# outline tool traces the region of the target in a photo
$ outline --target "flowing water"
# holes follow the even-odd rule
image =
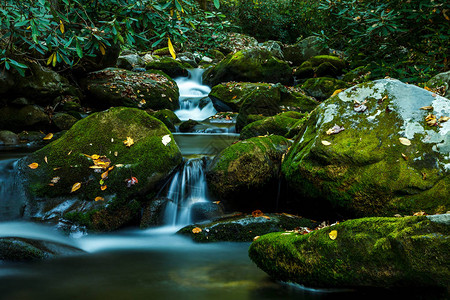
[[[85,254],[67,256],[31,263],[0,262],[0,299],[160,299],[324,299],[360,299],[378,294],[372,291],[368,294],[345,291],[316,290],[272,281],[249,260],[247,253],[249,243],[226,243],[196,244],[186,237],[175,235],[176,231],[184,225],[190,223],[190,208],[196,203],[209,201],[205,177],[206,155],[214,155],[237,139],[237,135],[227,131],[220,133],[179,134],[174,137],[185,157],[185,164],[173,177],[164,194],[170,201],[165,210],[166,226],[147,230],[130,230],[106,234],[93,234],[68,237],[61,234],[55,228],[28,222],[12,221],[20,216],[22,196],[16,185],[15,163],[23,154],[7,152],[3,155],[0,148],[0,222],[0,238],[10,237],[51,242],[84,250]],[[176,81],[180,88],[180,110],[176,111],[180,119],[204,120],[215,113],[214,107],[205,98],[209,91],[209,87],[201,85],[201,70],[192,70],[189,78],[178,78]],[[387,297],[381,293],[378,297]],[[196,158],[188,158],[194,154]]]

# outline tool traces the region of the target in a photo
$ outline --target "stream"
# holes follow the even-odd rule
[[[0,299],[184,299],[334,299],[338,298],[355,299],[376,295],[373,291],[365,293],[346,290],[316,290],[272,281],[267,274],[256,267],[248,257],[247,250],[250,243],[220,243],[198,244],[185,237],[176,235],[176,231],[191,222],[190,208],[195,204],[209,201],[204,171],[208,160],[237,139],[233,124],[213,124],[203,121],[197,133],[174,133],[174,137],[185,158],[185,164],[160,193],[171,200],[165,211],[165,226],[145,230],[129,229],[114,233],[64,236],[52,227],[34,223],[17,221],[21,207],[11,207],[11,190],[14,184],[14,162],[27,153],[0,149],[0,237],[13,237],[47,241],[82,249],[86,253],[59,257],[43,261],[28,263],[0,262]],[[175,112],[182,120],[192,119],[202,121],[217,113],[210,102],[200,108],[199,103],[205,103],[210,88],[201,84],[202,69],[190,71],[190,77],[176,79],[180,92],[180,109]]]

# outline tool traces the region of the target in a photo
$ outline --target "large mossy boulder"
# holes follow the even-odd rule
[[[290,87],[286,87],[280,84],[271,85],[263,85],[259,86],[243,96],[242,102],[236,122],[236,130],[239,131],[248,124],[258,119],[278,114],[284,111],[308,112],[313,110],[319,103],[313,98],[306,95],[300,88]]]
[[[223,241],[242,242],[251,242],[255,237],[274,232],[279,232],[289,230],[312,230],[318,226],[317,222],[301,217],[283,213],[279,214],[264,214],[256,210],[253,214],[247,214],[237,213],[230,216],[226,216],[217,220],[211,222],[192,225],[187,226],[179,230],[178,233],[188,236],[196,242],[219,242]],[[196,227],[202,230],[197,232],[199,229],[192,231]]]
[[[294,75],[299,79],[309,78],[314,77],[324,77],[326,76],[335,77],[342,74],[343,71],[346,66],[346,63],[343,59],[336,56],[328,55],[318,55],[310,58],[306,61],[301,64],[300,67],[295,70]]]
[[[292,137],[289,134],[293,128],[298,126],[303,123],[306,119],[307,114],[291,111],[281,113],[274,116],[264,118],[264,119],[253,122],[247,125],[241,130],[240,135],[240,140],[247,139],[253,137],[268,135],[273,134],[288,137]]]
[[[192,68],[189,64],[180,62],[176,60],[171,57],[161,57],[160,59],[156,59],[147,63],[146,65],[146,69],[152,69],[159,70],[163,72],[173,78],[176,77],[184,76],[188,76],[188,72],[187,69]]]
[[[91,73],[83,82],[87,92],[87,100],[90,105],[101,108],[108,108],[114,106],[122,106],[156,110],[165,109],[175,110],[179,108],[179,92],[176,83],[169,77],[161,71],[154,70],[150,70],[146,72],[135,72],[114,68],[110,68]]]
[[[307,94],[320,100],[324,100],[331,96],[336,90],[348,88],[350,85],[344,81],[329,77],[318,77],[316,78],[311,78],[299,86],[307,93]]]
[[[176,131],[175,124],[177,124],[181,122],[177,115],[172,111],[168,109],[164,109],[162,110],[149,112],[149,114],[163,122],[167,127],[170,131],[174,132]]]
[[[258,41],[254,37],[247,35],[239,33],[233,32],[227,32],[229,33],[224,33],[226,36],[220,44],[218,48],[222,53],[227,54],[234,52],[250,49],[258,46]]]
[[[213,86],[223,82],[236,81],[258,82],[281,83],[287,85],[291,85],[293,82],[292,70],[287,63],[273,56],[269,50],[262,48],[251,48],[253,49],[244,50],[230,54],[218,64],[204,73],[203,78],[204,83]]]
[[[66,207],[58,209],[66,214],[70,212],[70,219],[91,229],[98,230],[113,230],[127,223],[139,213],[140,207],[136,200],[151,199],[158,191],[161,185],[182,161],[181,153],[170,132],[162,122],[139,109],[119,107],[92,115],[78,122],[60,138],[21,160],[18,165],[24,181],[23,186],[28,196],[26,215],[30,217],[41,216],[53,217],[47,213],[62,203],[66,203]]]
[[[258,137],[238,142],[228,147],[218,154],[209,166],[207,170],[207,180],[209,188],[213,195],[224,203],[226,210],[243,210],[250,211],[256,209],[275,209],[278,189],[281,159],[290,144],[284,137],[278,136],[269,136],[267,137]]]
[[[366,287],[389,288],[424,288],[437,287],[446,290],[450,285],[450,264],[447,256],[450,251],[450,218],[448,214],[445,222],[433,217],[378,218],[367,218],[351,220],[303,235],[299,233],[272,233],[261,237],[252,243],[249,249],[249,255],[256,265],[277,280],[297,283],[310,287],[333,288],[359,288]]]
[[[293,205],[298,205],[311,212],[324,207],[339,211],[348,216],[391,216],[397,213],[408,214],[422,210],[430,214],[446,212],[450,209],[450,123],[445,121],[445,116],[450,116],[450,100],[413,85],[409,85],[393,79],[384,79],[358,85],[344,91],[330,98],[317,107],[311,114],[283,162],[282,169],[290,189],[295,195]]]
[[[312,57],[320,55],[325,55],[329,53],[329,49],[322,46],[319,38],[314,36],[306,38],[297,43],[292,45],[288,45],[283,48],[284,59],[290,62],[295,66],[299,66],[305,61]]]

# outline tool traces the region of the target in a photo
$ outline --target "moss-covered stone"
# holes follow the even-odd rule
[[[218,220],[211,222],[192,225],[187,226],[178,231],[178,233],[188,236],[197,242],[218,242],[222,241],[245,242],[251,242],[256,236],[260,236],[268,233],[277,232],[302,228],[314,229],[318,224],[308,219],[288,214],[265,214],[264,216],[254,217],[251,215],[244,215],[240,213],[224,217]],[[203,229],[198,234],[191,231],[196,227]]]
[[[164,72],[166,74],[173,78],[176,77],[184,76],[188,76],[188,71],[186,70],[192,67],[188,64],[179,62],[171,57],[163,57],[159,59],[151,61],[146,64],[146,69],[151,69],[160,70]]]
[[[160,56],[170,55],[170,52],[168,47],[162,47],[164,48],[157,49],[151,54],[155,55]]]
[[[336,210],[347,216],[391,216],[397,213],[408,214],[422,210],[428,213],[442,213],[450,209],[450,199],[447,195],[450,191],[450,123],[444,121],[437,126],[429,126],[424,119],[431,113],[438,116],[450,115],[450,101],[418,87],[405,84],[393,79],[385,79],[358,85],[333,96],[316,108],[311,114],[283,162],[282,169],[291,191],[297,193],[291,205],[298,205],[305,211],[313,212],[325,207]],[[429,112],[420,108],[426,106],[434,107]],[[406,138],[406,145],[398,138]],[[341,132],[336,133],[335,127]]]
[[[150,70],[146,72],[137,73],[121,69],[109,68],[96,72],[90,74],[84,83],[87,91],[88,101],[90,105],[102,108],[108,108],[112,106],[125,106],[146,109],[150,108],[155,110],[166,109],[174,110],[179,108],[179,93],[177,85],[172,79],[162,72],[157,70]]]
[[[35,105],[28,105],[21,107],[7,106],[0,108],[0,130],[3,129],[10,130],[16,132],[23,130],[27,130],[31,129],[38,130],[40,129],[43,130],[47,129],[50,125],[50,120],[48,115],[47,115],[42,107]]]
[[[303,79],[312,78],[314,77],[315,73],[314,69],[310,66],[305,66],[307,67],[300,67],[294,70],[294,76],[298,79]]]
[[[371,73],[366,66],[360,66],[354,69],[353,69],[348,72],[343,76],[342,80],[349,83],[357,84],[366,82],[370,80],[370,75]]]
[[[218,64],[204,73],[203,78],[205,83],[213,86],[223,82],[236,81],[261,82],[280,83],[288,85],[292,84],[293,82],[292,70],[286,62],[280,60],[272,55],[271,52],[266,49],[258,48],[252,48],[254,49],[245,50],[230,54]]]
[[[66,113],[57,113],[52,117],[52,121],[55,126],[60,130],[67,130],[71,128],[78,120],[78,119],[71,115]]]
[[[290,112],[281,113],[271,117],[267,117],[261,120],[253,122],[247,125],[241,130],[240,137],[241,140],[259,136],[274,134],[275,135],[286,136],[294,126],[296,126],[299,120],[302,119],[303,121],[307,114],[292,111],[288,111]]]
[[[366,218],[347,221],[304,235],[293,233],[272,233],[261,237],[252,243],[249,250],[249,256],[258,266],[272,277],[278,280],[297,283],[311,287],[337,288],[352,287],[380,287],[384,288],[407,287],[413,288],[422,287],[438,287],[446,289],[450,286],[450,267],[448,256],[450,249],[450,223],[445,224],[433,222],[425,217],[407,217],[403,218]],[[333,231],[337,231],[336,239],[331,239],[329,234]]]
[[[212,193],[219,199],[224,202],[225,208],[229,210],[241,209],[250,211],[256,209],[274,209],[276,200],[281,158],[290,144],[286,139],[280,136],[269,136],[267,137],[258,137],[238,142],[230,146],[217,155],[207,170],[207,182]]]
[[[314,109],[318,103],[315,99],[307,96],[305,94],[300,88],[286,87],[279,84],[272,85],[260,86],[250,92],[243,97],[242,103],[236,123],[236,129],[239,131],[253,120],[249,119],[249,116],[254,115],[258,115],[262,117],[272,116],[287,110],[292,110],[302,112],[308,112]]]
[[[283,48],[283,53],[285,60],[290,61],[294,66],[298,66],[310,58],[315,56],[328,54],[330,50],[322,46],[319,38],[314,36],[310,37],[306,38],[297,43],[292,45],[288,45]]]
[[[254,37],[247,35],[239,33],[233,32],[228,32],[223,34],[227,35],[217,49],[226,55],[230,53],[234,53],[240,51],[254,48],[258,46],[258,41]]]
[[[193,132],[195,126],[201,123],[195,120],[189,119],[189,120],[182,122],[179,127],[180,132]]]
[[[159,186],[182,161],[181,154],[169,131],[163,123],[145,112],[137,109],[119,107],[94,114],[78,122],[59,139],[18,162],[25,181],[24,187],[29,197],[27,207],[32,213],[37,204],[36,199],[45,199],[47,203],[52,198],[58,197],[64,199],[75,198],[91,202],[97,197],[102,197],[106,200],[97,201],[95,206],[90,206],[88,211],[83,210],[83,206],[75,211],[80,214],[87,214],[93,228],[100,230],[104,228],[111,229],[117,228],[134,218],[134,212],[138,212],[139,206],[131,199],[150,198],[158,191]],[[94,166],[93,158],[86,157],[96,154],[104,157],[104,160],[113,168],[108,171],[105,167],[98,172],[89,167]],[[173,140],[165,146],[162,142],[162,137],[167,135]],[[130,147],[123,145],[128,136],[135,141]],[[27,166],[34,162],[39,164],[38,169],[31,169]],[[76,183],[80,183],[80,188],[71,193],[72,186]],[[133,184],[129,182],[132,176],[138,179],[138,183]],[[121,221],[117,222],[117,215],[120,215]],[[101,186],[108,187],[102,191]],[[80,219],[82,216],[71,216]],[[36,207],[34,211],[40,210]]]
[[[32,261],[36,261],[63,255],[74,254],[80,254],[85,251],[66,245],[50,242],[20,238],[0,238],[0,261],[27,262]]]
[[[317,78],[310,78],[300,86],[305,92],[314,97],[320,100],[324,100],[331,96],[333,92],[339,89],[345,89],[350,86],[345,82],[334,78],[326,77],[319,77]]]
[[[430,89],[443,96],[447,98],[450,98],[450,71],[440,73],[435,76],[429,80],[426,84],[426,86]]]
[[[19,139],[18,135],[13,132],[5,130],[0,130],[0,145],[14,145],[19,143]]]
[[[157,111],[149,112],[149,114],[163,122],[167,127],[170,131],[174,132],[176,130],[175,128],[175,124],[182,122],[181,121],[173,111],[166,109],[165,109]]]

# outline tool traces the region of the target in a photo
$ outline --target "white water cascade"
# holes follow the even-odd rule
[[[180,104],[180,109],[174,112],[180,120],[185,121],[190,119],[198,121],[204,120],[211,116],[216,114],[216,111],[211,101],[207,98],[210,91],[211,91],[210,87],[202,84],[202,75],[205,69],[194,69],[188,70],[190,76],[176,78],[175,81],[178,86],[180,94],[179,100]]]
[[[194,158],[186,161],[186,162],[182,169],[175,174],[169,186],[166,198],[171,200],[167,203],[164,217],[165,223],[170,226],[176,226],[187,225],[191,223],[191,209],[194,204],[201,202],[207,202],[207,187],[204,169],[206,163],[204,159],[200,158]]]

